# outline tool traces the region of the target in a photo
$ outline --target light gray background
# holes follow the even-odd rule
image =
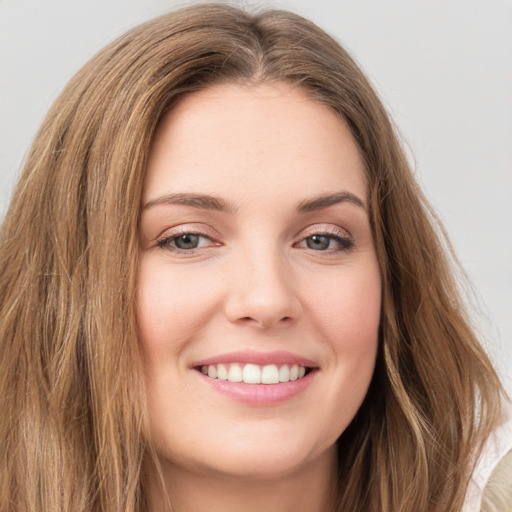
[[[508,0],[324,0],[277,0],[264,2],[237,2],[249,6],[282,6],[307,16],[338,38],[355,56],[375,84],[403,135],[419,180],[447,228],[461,262],[473,281],[479,313],[474,312],[474,319],[508,389],[512,390],[512,28],[512,2]],[[134,25],[185,3],[165,0],[0,0],[0,218],[6,210],[11,191],[32,138],[50,104],[75,71],[105,44]]]

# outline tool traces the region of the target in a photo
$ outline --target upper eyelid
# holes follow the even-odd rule
[[[197,232],[193,232],[190,230],[184,230],[180,232],[172,233],[167,235],[163,235],[156,239],[154,246],[162,250],[171,252],[176,255],[189,256],[193,256],[198,251],[206,250],[221,244],[219,244],[211,237],[205,234]],[[190,234],[202,237],[208,240],[207,245],[203,247],[196,247],[185,249],[179,247],[173,244],[174,241],[185,234]]]
[[[220,237],[218,232],[212,228],[204,227],[202,224],[201,227],[197,227],[195,222],[188,224],[181,224],[167,228],[160,233],[155,239],[170,238],[184,234],[194,234],[212,238]],[[348,230],[339,226],[328,225],[324,224],[314,224],[301,229],[291,238],[298,239],[308,237],[315,234],[334,235],[340,236],[346,238],[351,238],[352,236]]]
[[[181,224],[173,227],[169,227],[160,233],[154,240],[156,243],[160,240],[177,237],[184,234],[191,234],[203,236],[212,239],[216,238],[216,234],[213,229],[208,229],[204,227],[196,227],[193,222],[189,224]]]
[[[188,223],[183,223],[168,227],[157,235],[153,240],[155,243],[165,239],[176,237],[188,233],[203,236],[218,241],[224,237],[215,229],[200,222],[192,222]],[[353,239],[352,233],[347,229],[334,223],[312,223],[307,226],[302,228],[292,236],[293,242],[294,243],[311,236],[317,234],[336,236],[343,238]]]
[[[300,239],[306,238],[313,235],[318,234],[327,235],[338,236],[342,238],[348,238],[352,239],[352,234],[346,229],[336,225],[328,224],[313,224],[299,231],[295,237],[295,238]]]
[[[314,232],[308,235],[300,237],[294,244],[295,245],[301,243],[310,238],[316,235],[323,236],[330,238],[334,240],[343,245],[347,244],[353,246],[354,242],[351,236],[342,235],[338,233],[326,232]]]
[[[192,235],[205,238],[211,240],[212,240],[212,237],[206,234],[200,232],[196,232],[187,230],[187,231],[180,232],[168,234],[165,234],[161,236],[156,239],[157,242],[162,241],[170,240],[172,239],[176,239],[184,235]]]

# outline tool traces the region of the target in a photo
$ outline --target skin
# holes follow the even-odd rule
[[[381,284],[369,219],[364,167],[356,144],[346,125],[330,109],[308,98],[304,92],[281,82],[248,86],[222,84],[187,96],[161,120],[151,149],[143,198],[144,208],[140,225],[140,264],[138,276],[137,315],[145,361],[150,431],[176,511],[324,511],[331,508],[337,459],[336,440],[351,421],[363,401],[374,370],[380,314]],[[307,389],[283,402],[270,405],[245,404],[216,392],[193,366],[197,361],[230,352],[249,350],[266,353],[282,349],[315,362],[316,371]],[[212,195],[227,204],[224,212],[191,204],[176,204],[167,197],[175,193]],[[151,510],[161,510],[163,497],[153,474],[149,472]],[[178,250],[176,237],[185,233],[200,233],[196,249]],[[300,211],[296,206],[326,195],[338,195],[333,204]]]

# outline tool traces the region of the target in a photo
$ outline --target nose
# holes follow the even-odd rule
[[[302,305],[297,292],[291,270],[284,257],[274,250],[272,255],[270,250],[264,254],[241,255],[239,260],[231,267],[228,297],[225,305],[226,315],[231,322],[248,325],[258,328],[263,329],[286,325],[296,322],[302,314]]]

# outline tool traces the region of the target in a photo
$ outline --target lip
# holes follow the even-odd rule
[[[306,366],[310,368],[317,368],[318,364],[310,360],[293,353],[285,351],[262,352],[252,351],[244,351],[227,353],[194,362],[192,367],[196,367],[220,364],[239,363],[248,364],[250,363],[262,366],[269,364],[286,364],[302,366]]]
[[[267,406],[276,405],[287,401],[306,390],[315,378],[318,372],[318,364],[304,357],[285,351],[264,352],[252,351],[227,353],[194,362],[191,368],[197,376],[214,391],[235,401],[254,406]],[[287,364],[307,367],[312,370],[300,379],[276,384],[249,384],[242,382],[232,382],[210,378],[199,371],[200,367],[204,366],[229,363],[256,364],[262,366],[269,364]]]
[[[268,406],[282,403],[292,398],[305,390],[312,382],[318,372],[316,370],[309,373],[302,378],[295,381],[284,382],[277,384],[249,384],[241,382],[237,383],[210,378],[198,371],[194,370],[198,377],[215,391],[220,394],[239,402],[254,406]]]

